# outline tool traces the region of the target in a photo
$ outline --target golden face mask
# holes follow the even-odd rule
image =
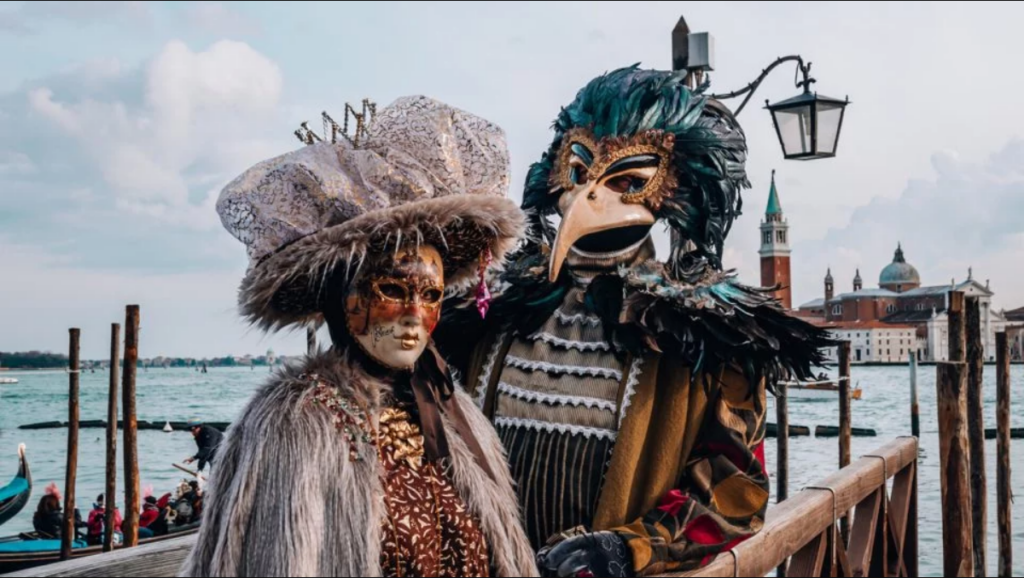
[[[429,343],[430,337],[440,319],[444,288],[442,259],[437,249],[429,245],[401,249],[392,264],[373,271],[349,293],[346,304],[347,324],[350,333],[357,343],[369,356],[385,366],[395,369],[411,369]]]
[[[630,137],[607,137],[599,141],[595,140],[588,129],[574,128],[565,134],[551,175],[553,192],[570,192],[593,183],[599,187],[605,187],[621,195],[622,202],[628,204],[643,204],[657,212],[665,198],[671,195],[676,185],[676,181],[670,169],[674,144],[674,135],[660,130],[649,130]],[[650,168],[657,168],[652,177]]]

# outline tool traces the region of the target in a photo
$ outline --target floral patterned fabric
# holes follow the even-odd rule
[[[442,464],[423,460],[423,436],[410,413],[401,408],[389,408],[382,412],[378,448],[384,471],[385,506],[388,514],[382,524],[381,565],[384,577],[417,576],[457,577],[470,576],[489,577],[489,550],[484,536],[452,484]]]

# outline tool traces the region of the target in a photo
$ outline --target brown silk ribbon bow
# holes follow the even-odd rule
[[[432,344],[424,352],[410,380],[412,389],[418,409],[426,456],[431,460],[440,460],[450,457],[450,449],[441,418],[442,411],[452,423],[456,431],[475,458],[479,466],[483,468],[492,481],[497,481],[480,445],[455,398],[455,387],[446,363]]]

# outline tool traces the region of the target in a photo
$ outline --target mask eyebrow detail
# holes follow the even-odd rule
[[[659,156],[655,154],[642,154],[628,157],[618,160],[608,167],[601,176],[613,173],[627,170],[640,168],[655,167],[659,166],[661,160]]]
[[[572,153],[581,159],[588,167],[592,165],[594,161],[593,153],[584,145],[578,142],[573,142],[570,147]]]

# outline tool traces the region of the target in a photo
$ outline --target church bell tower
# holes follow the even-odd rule
[[[792,308],[791,275],[790,257],[791,253],[788,231],[789,227],[783,213],[775,181],[775,171],[773,170],[768,202],[764,221],[760,224],[761,238],[760,258],[761,262],[761,284],[765,287],[779,287],[775,294],[787,310]]]

